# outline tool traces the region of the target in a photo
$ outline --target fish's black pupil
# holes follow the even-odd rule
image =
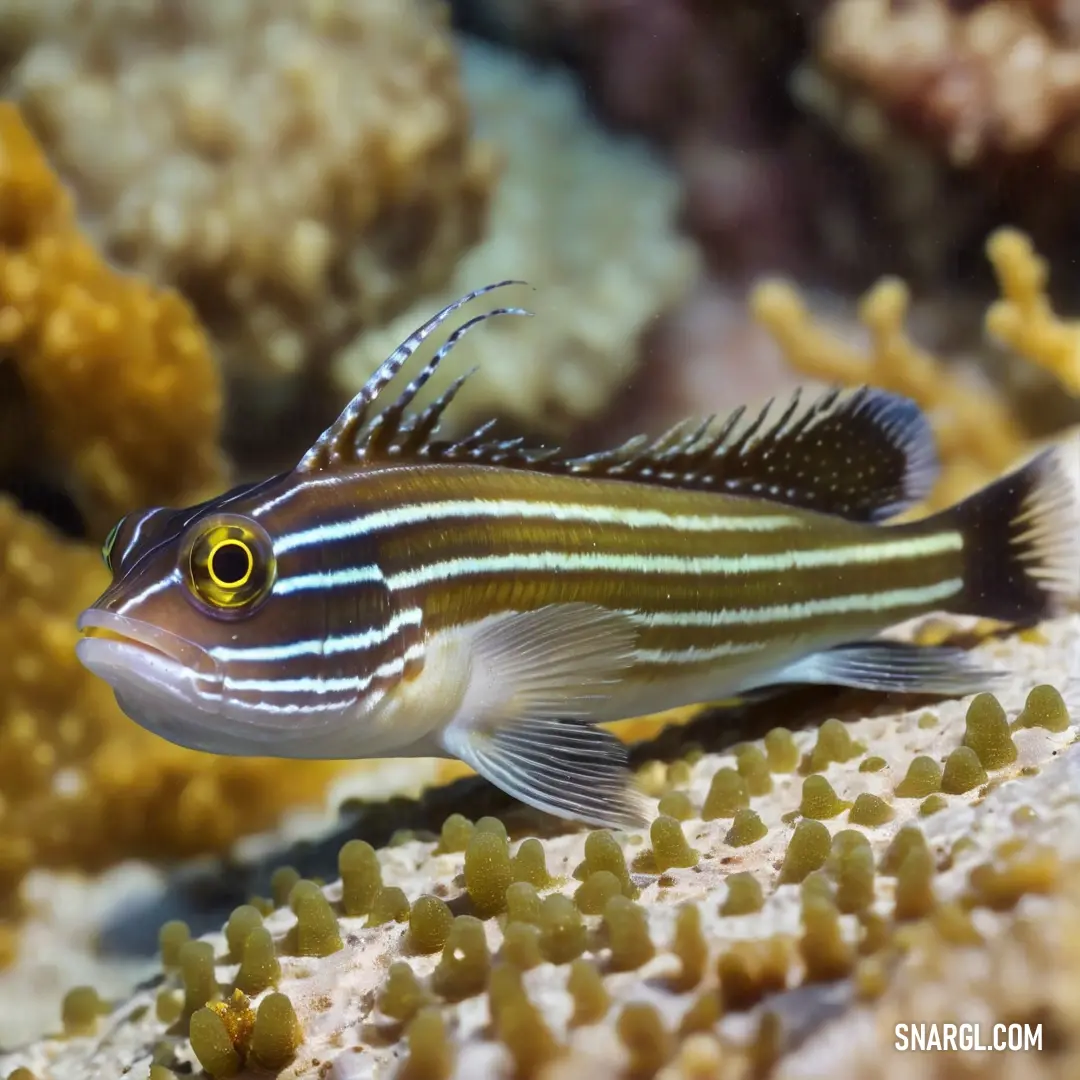
[[[249,556],[246,548],[237,543],[226,543],[219,547],[212,555],[212,568],[214,575],[224,584],[235,584],[241,582],[248,573],[249,565]]]

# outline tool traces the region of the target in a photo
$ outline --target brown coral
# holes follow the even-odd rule
[[[1080,164],[1080,36],[1060,10],[1064,4],[1014,0],[959,4],[941,0],[913,0],[902,5],[883,0],[834,0],[819,26],[819,58],[825,70],[866,94],[898,121],[939,141],[953,165],[970,165],[995,155],[1023,155],[1048,148],[1059,164],[1073,170]]]
[[[123,513],[146,505],[178,499],[221,481],[224,468],[217,448],[221,403],[218,373],[204,336],[190,308],[175,292],[156,290],[143,280],[115,273],[78,230],[72,199],[57,180],[14,105],[0,104],[0,345],[10,357],[48,453],[60,467],[93,532],[100,537]]]
[[[28,9],[5,7],[0,14],[0,35],[24,46],[9,69],[6,90],[21,106],[64,177],[73,184],[94,237],[109,254],[158,282],[176,286],[191,300],[214,339],[226,374],[240,380],[236,411],[249,419],[243,441],[268,435],[256,422],[282,407],[291,376],[317,368],[353,334],[396,313],[420,291],[441,286],[459,256],[482,232],[496,164],[492,154],[470,138],[455,58],[440,6],[427,0],[343,0],[298,4],[290,0],[215,0],[86,3],[51,0]]]

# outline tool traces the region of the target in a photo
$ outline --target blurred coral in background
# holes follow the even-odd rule
[[[459,763],[331,763],[219,758],[181,750],[137,728],[74,656],[76,614],[108,584],[98,546],[122,513],[154,505],[180,505],[291,464],[403,337],[448,300],[498,278],[524,278],[534,289],[513,296],[538,318],[495,322],[468,338],[424,393],[480,364],[445,420],[455,434],[493,417],[500,431],[590,451],[685,418],[761,401],[800,382],[875,383],[911,396],[930,413],[945,469],[925,510],[957,500],[1049,441],[1073,441],[1080,484],[1080,215],[1080,9],[1070,0],[774,0],[0,0],[0,666],[0,1049],[64,1026],[67,1035],[2,1062],[16,1080],[112,1075],[234,1074],[245,1064],[287,1069],[307,1023],[314,1034],[290,1076],[359,1076],[326,1017],[377,1041],[378,1075],[441,1076],[508,1061],[547,1080],[630,1072],[665,1077],[798,1075],[800,1047],[762,1023],[751,1041],[719,1042],[719,1012],[782,999],[784,985],[835,981],[848,996],[830,1014],[836,1031],[907,1007],[914,988],[957,986],[974,1002],[977,966],[1025,973],[979,1007],[1059,1018],[1074,1015],[1077,850],[1064,777],[1074,777],[1076,617],[994,644],[1047,689],[1037,709],[1017,682],[981,721],[957,703],[909,713],[857,699],[815,733],[778,728],[732,747],[678,746],[641,769],[642,784],[665,800],[660,830],[618,840],[547,821],[544,844],[508,851],[505,807],[445,802]],[[162,933],[163,988],[125,1001],[134,980],[160,967],[134,930],[159,910],[217,927],[221,895],[238,911],[212,949],[175,921]],[[267,883],[237,866],[278,866],[324,842],[332,852],[309,876],[344,879],[324,892],[283,868]],[[339,804],[351,793],[346,829],[382,812],[395,828],[339,849]],[[863,1026],[863,1041],[831,1075],[870,1076],[881,1055]],[[623,728],[628,741],[694,721],[696,708]],[[642,1007],[626,986],[656,956],[656,1000]],[[93,1055],[97,1017],[117,1004],[121,1037]],[[1063,1020],[1065,1052],[1033,1075],[1066,1077],[1080,1045]],[[564,1020],[574,1010],[598,1041],[572,1054]],[[985,727],[1009,762],[987,765],[973,749]],[[967,958],[948,973],[924,971],[944,945]],[[1021,901],[1037,894],[1051,914],[1034,928]],[[490,1032],[470,1019],[486,993],[493,1001]],[[214,887],[180,891],[177,876],[203,873]],[[1053,829],[1041,848],[1029,844],[1042,814]],[[695,1006],[677,1019],[671,1002],[693,991]],[[520,909],[501,926],[511,880]],[[1012,953],[1013,927],[1032,947]]]

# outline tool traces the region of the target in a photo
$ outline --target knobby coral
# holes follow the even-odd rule
[[[338,853],[340,880],[324,887],[284,869],[273,878],[274,901],[254,898],[234,911],[223,931],[192,942],[182,922],[161,928],[163,977],[121,1002],[103,1003],[87,988],[72,988],[63,1013],[65,1032],[0,1059],[0,1073],[24,1067],[40,1080],[156,1070],[161,1079],[201,1066],[213,1078],[267,1066],[297,1078],[525,1076],[547,1080],[634,1075],[675,1078],[814,1075],[815,1061],[836,1077],[863,1077],[894,1035],[891,1024],[920,1001],[941,1008],[941,1019],[1043,1022],[1045,1052],[1028,1060],[1045,1077],[1069,1077],[1080,1057],[1075,1031],[1076,948],[1054,946],[1076,923],[1080,841],[1074,681],[1062,677],[1080,661],[1080,616],[1044,625],[1042,645],[1016,639],[982,646],[1017,674],[1001,692],[914,710],[885,706],[869,716],[832,717],[815,731],[772,730],[727,749],[645,767],[659,778],[660,814],[647,835],[564,830],[544,841],[512,835],[498,818],[448,817],[438,838],[404,838],[383,850],[352,839]],[[1001,1077],[1001,1055],[989,1055],[971,1075]],[[1030,946],[1021,953],[1008,944],[1013,933]],[[901,1054],[891,1075],[908,1076]]]
[[[204,334],[188,304],[174,291],[157,289],[141,278],[118,274],[96,251],[77,224],[73,199],[58,180],[15,106],[0,102],[0,345],[15,371],[24,403],[15,395],[4,403],[7,416],[29,404],[34,432],[84,514],[92,532],[100,538],[121,514],[148,504],[180,499],[220,483],[225,473],[218,446],[222,402],[217,368]],[[23,459],[17,464],[28,469],[41,464]]]

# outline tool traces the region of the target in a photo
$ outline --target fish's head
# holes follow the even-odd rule
[[[179,745],[221,754],[298,757],[351,756],[341,748],[340,730],[374,704],[379,672],[393,672],[388,656],[400,644],[390,627],[389,592],[373,562],[351,587],[335,591],[319,589],[324,560],[318,548],[277,552],[281,530],[259,512],[269,504],[264,496],[229,496],[186,510],[157,509],[126,516],[111,532],[102,553],[114,577],[109,587],[79,618],[78,658],[84,666],[110,684],[122,710],[140,725]]]

